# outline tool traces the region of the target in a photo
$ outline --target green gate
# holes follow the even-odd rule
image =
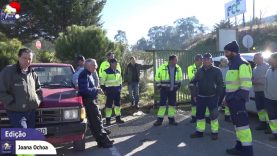
[[[154,76],[156,73],[156,71],[160,65],[167,61],[170,55],[176,55],[178,58],[178,65],[182,68],[183,74],[183,79],[181,87],[178,91],[177,94],[177,104],[185,104],[190,102],[190,94],[188,88],[188,84],[189,82],[187,74],[187,70],[188,66],[194,63],[194,58],[196,54],[203,54],[206,52],[198,52],[200,53],[195,52],[182,50],[183,51],[177,50],[154,50],[148,52],[153,52]],[[159,102],[159,91],[158,91],[155,86],[154,94],[155,92],[155,100],[154,98],[155,104]],[[212,57],[221,56],[224,54],[221,52],[213,52],[215,53],[209,52],[214,56]]]

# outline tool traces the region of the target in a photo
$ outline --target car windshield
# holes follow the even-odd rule
[[[42,87],[49,88],[67,87],[69,88],[73,87],[71,79],[73,74],[71,67],[52,67],[45,66],[41,67],[32,67],[32,68],[36,73],[38,76]]]

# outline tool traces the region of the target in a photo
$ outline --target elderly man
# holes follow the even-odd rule
[[[78,80],[79,92],[83,99],[84,104],[86,109],[86,113],[88,118],[90,129],[92,134],[95,138],[98,144],[98,147],[109,148],[113,146],[113,141],[110,140],[107,133],[106,132],[103,127],[102,119],[101,114],[97,105],[97,98],[98,94],[103,94],[103,92],[101,88],[96,87],[95,80],[93,77],[93,73],[95,73],[97,68],[97,64],[96,60],[92,59],[87,59],[85,62],[85,68],[80,74]]]
[[[0,100],[5,104],[5,108],[11,124],[15,128],[35,128],[35,111],[39,106],[41,102],[42,98],[42,94],[38,77],[34,71],[30,67],[31,61],[32,63],[33,53],[29,48],[23,48],[19,50],[18,55],[19,59],[17,63],[13,65],[8,66],[3,69],[0,75]]]

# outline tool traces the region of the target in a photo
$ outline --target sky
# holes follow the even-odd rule
[[[200,23],[207,27],[211,30],[215,24],[220,21],[225,19],[225,13],[224,8],[225,4],[231,0],[108,0],[103,10],[102,15],[102,22],[104,22],[103,28],[107,31],[108,37],[112,40],[114,40],[114,36],[117,34],[117,30],[121,30],[125,31],[129,44],[134,45],[141,37],[146,37],[149,29],[154,26],[173,25],[174,21],[180,18],[184,18],[192,16],[196,16]],[[277,14],[277,0],[246,0],[247,10],[245,14],[246,21],[249,21],[253,16],[253,1],[255,1],[255,16],[260,17],[260,12],[262,17],[266,17],[272,15]],[[242,22],[242,15],[237,17],[237,22]]]

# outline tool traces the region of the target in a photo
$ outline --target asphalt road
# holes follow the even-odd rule
[[[70,145],[62,147],[57,150],[58,155],[73,156],[79,155],[86,156],[164,156],[185,156],[183,155],[192,156],[225,156],[225,149],[234,146],[235,140],[234,129],[231,123],[224,122],[222,114],[220,117],[220,125],[219,140],[215,141],[211,140],[210,133],[210,126],[206,125],[206,132],[204,138],[196,139],[192,139],[188,136],[195,131],[195,124],[189,124],[189,116],[187,112],[179,112],[177,118],[179,125],[177,126],[172,126],[168,125],[167,118],[161,127],[154,127],[152,126],[156,118],[152,115],[146,115],[137,119],[133,119],[125,124],[119,125],[114,125],[108,128],[112,131],[111,138],[115,140],[114,147],[109,149],[98,148],[92,136],[87,136],[86,150],[82,152],[75,152]],[[277,156],[277,142],[270,142],[268,139],[270,135],[266,135],[261,131],[252,130],[253,137],[254,151],[254,156]],[[250,118],[250,125],[253,130],[256,124],[257,126],[257,121],[256,117],[252,116]]]

